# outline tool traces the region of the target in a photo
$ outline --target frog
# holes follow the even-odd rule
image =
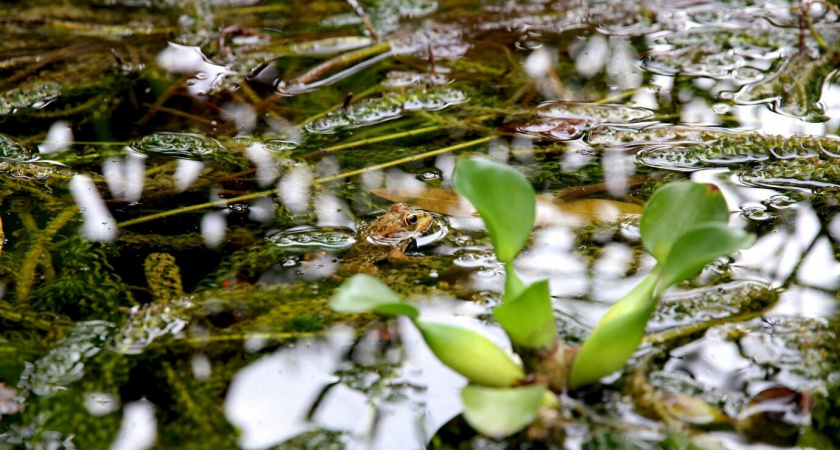
[[[404,203],[396,203],[385,213],[366,226],[359,229],[355,237],[355,243],[346,254],[340,269],[341,273],[345,275],[357,273],[365,273],[371,275],[378,275],[379,269],[375,264],[386,260],[391,263],[401,263],[410,262],[417,258],[405,255],[406,250],[416,242],[416,238],[428,230],[434,222],[434,217],[431,213],[418,209],[412,209]]]

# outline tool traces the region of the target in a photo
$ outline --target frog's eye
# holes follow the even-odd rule
[[[418,219],[417,215],[414,214],[410,214],[406,216],[405,221],[406,225],[411,225],[417,223]]]

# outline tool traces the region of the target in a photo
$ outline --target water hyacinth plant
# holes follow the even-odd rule
[[[727,226],[728,210],[721,192],[715,186],[686,182],[672,183],[657,190],[650,199],[639,222],[643,245],[657,260],[656,266],[636,287],[612,306],[580,347],[569,347],[559,340],[547,280],[542,280],[526,286],[514,271],[513,260],[526,243],[535,224],[535,192],[525,177],[509,166],[481,159],[466,159],[458,161],[453,182],[456,191],[471,202],[483,219],[498,259],[507,268],[503,303],[494,309],[493,316],[506,332],[521,360],[521,365],[480,333],[452,325],[423,320],[416,306],[402,301],[384,283],[369,275],[356,275],[345,282],[329,304],[334,310],[348,313],[371,312],[386,315],[402,315],[411,319],[434,354],[445,364],[468,379],[470,384],[462,390],[464,417],[473,428],[488,436],[501,437],[520,431],[532,422],[540,408],[556,405],[556,393],[595,383],[603,377],[621,369],[642,342],[647,322],[664,290],[695,275],[709,262],[750,245],[755,238],[742,230]]]

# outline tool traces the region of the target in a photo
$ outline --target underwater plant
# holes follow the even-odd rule
[[[727,226],[728,212],[723,195],[715,186],[688,182],[671,183],[657,190],[650,199],[639,222],[643,245],[657,259],[657,264],[639,284],[609,309],[580,348],[568,347],[559,340],[547,280],[542,280],[526,286],[516,274],[512,263],[527,241],[534,226],[535,196],[532,186],[519,172],[509,166],[481,159],[466,159],[458,162],[454,178],[455,189],[472,203],[484,221],[497,257],[506,266],[506,286],[502,304],[494,309],[493,316],[506,332],[521,360],[521,364],[479,332],[423,318],[415,305],[403,301],[382,282],[368,275],[356,275],[345,282],[331,300],[331,309],[348,313],[371,312],[384,315],[401,315],[410,319],[439,360],[469,380],[470,384],[461,391],[465,419],[474,428],[487,436],[502,437],[520,431],[533,421],[540,407],[557,405],[557,393],[595,383],[624,366],[642,342],[646,325],[663,291],[695,275],[708,263],[752,244],[754,237],[743,230]]]

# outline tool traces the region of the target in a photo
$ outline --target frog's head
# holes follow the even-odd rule
[[[414,210],[408,209],[402,213],[401,217],[402,227],[404,232],[412,236],[415,236],[423,233],[430,228],[434,220],[433,214],[422,210]]]
[[[386,243],[386,245],[393,245],[399,243],[408,242],[420,236],[425,232],[430,229],[434,221],[434,217],[431,213],[417,209],[411,209],[406,205],[402,203],[398,203],[393,205],[387,213],[374,221],[364,233],[367,235],[368,239]]]

